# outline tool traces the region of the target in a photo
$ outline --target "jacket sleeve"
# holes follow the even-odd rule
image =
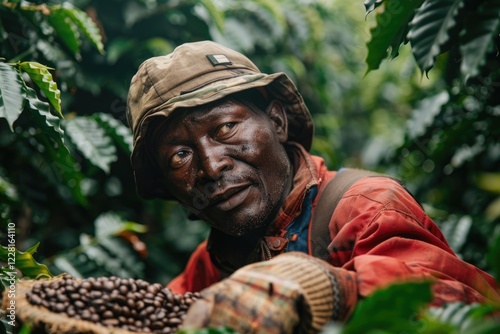
[[[392,179],[379,177],[368,177],[356,182],[342,197],[330,221],[330,230],[331,242],[328,248],[334,266],[343,268],[350,273],[355,272],[358,296],[365,297],[369,295],[375,290],[396,281],[422,279],[433,279],[434,305],[440,305],[445,302],[460,301],[465,303],[482,302],[487,300],[500,301],[500,290],[491,276],[457,257],[449,246],[438,227],[426,214],[421,207],[403,187]]]
[[[196,249],[191,256],[183,272],[168,283],[167,286],[169,288],[174,292],[182,294],[189,291],[192,292],[197,292],[219,281],[220,279],[220,273],[213,265],[206,247],[207,242],[203,241]]]

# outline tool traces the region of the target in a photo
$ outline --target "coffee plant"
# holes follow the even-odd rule
[[[189,1],[146,0],[95,0],[45,1],[4,0],[0,4],[0,240],[0,260],[8,263],[8,227],[15,226],[16,279],[34,279],[69,273],[76,280],[88,280],[92,277],[115,277],[165,283],[181,270],[193,248],[209,233],[205,223],[191,220],[177,204],[154,201],[145,202],[137,197],[129,159],[132,137],[124,117],[129,80],[143,59],[167,53],[182,42],[211,39],[246,53],[265,72],[285,71],[297,84],[317,124],[313,152],[324,157],[329,167],[354,166],[377,170],[402,178],[443,230],[453,249],[463,258],[500,278],[500,179],[498,168],[500,156],[499,61],[500,8],[497,0],[367,0],[363,2],[280,0],[211,0]],[[347,326],[330,326],[325,333],[409,332],[478,333],[496,332],[499,323],[486,316],[491,307],[452,305],[439,309],[426,309],[427,285],[385,289],[362,303]],[[233,333],[229,328],[194,331],[200,333]],[[398,298],[415,301],[403,304],[387,302]],[[11,271],[1,270],[2,278],[12,278]]]

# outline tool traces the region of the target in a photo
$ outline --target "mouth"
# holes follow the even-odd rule
[[[211,206],[219,210],[226,211],[232,210],[244,202],[248,195],[251,189],[251,184],[242,184],[229,187],[220,192],[216,193],[212,198],[210,205]]]

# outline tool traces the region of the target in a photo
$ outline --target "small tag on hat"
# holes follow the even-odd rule
[[[208,54],[205,56],[209,59],[213,66],[222,65],[231,65],[232,63],[227,57],[226,55],[222,54]]]

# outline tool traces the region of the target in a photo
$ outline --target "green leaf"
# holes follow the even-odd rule
[[[33,255],[29,251],[23,252],[19,251],[14,247],[0,246],[0,260],[9,263],[9,269],[13,270],[14,267],[21,271],[25,277],[32,278],[36,278],[47,277],[49,278],[53,276],[45,264],[41,264],[34,260]],[[15,256],[15,260],[13,265],[10,265],[11,261]],[[36,245],[28,249],[33,250]]]
[[[47,19],[50,24],[53,27],[64,43],[73,54],[74,55],[78,55],[80,51],[80,44],[81,44],[79,32],[78,31],[70,16],[67,15],[67,10],[63,8],[55,8],[50,11],[50,14]]]
[[[144,277],[144,264],[137,253],[130,246],[127,242],[118,237],[110,237],[96,238],[82,233],[80,237],[80,246],[55,257],[53,263],[56,269],[67,272],[76,277],[103,276],[115,275],[121,277]]]
[[[19,72],[12,66],[4,63],[0,63],[0,117],[6,119],[12,132],[13,130],[13,124],[22,112],[23,101],[25,97],[22,90],[23,82]]]
[[[60,118],[57,117],[51,114],[49,104],[38,99],[36,92],[30,87],[25,87],[28,104],[28,108],[32,111],[31,115],[36,124],[38,129],[40,130],[55,142],[65,148],[64,143],[64,132],[60,125]]]
[[[60,91],[57,87],[57,84],[53,80],[48,67],[39,63],[35,62],[23,62],[18,64],[22,71],[26,72],[30,77],[37,85],[48,99],[58,113],[61,118],[63,118],[61,111],[61,106]]]
[[[36,252],[40,244],[40,242],[37,242],[37,243],[30,247],[24,252],[26,252],[32,255]]]
[[[368,14],[374,10],[382,4],[384,0],[365,0],[364,3],[366,14]]]
[[[495,39],[498,35],[500,31],[500,1],[484,1],[475,12],[467,13],[467,20],[461,38],[460,51],[462,55],[462,61],[460,70],[465,77],[473,77],[478,75],[480,69],[485,63],[487,53],[494,50]]]
[[[121,217],[117,214],[112,212],[108,212],[102,214],[97,217],[94,223],[96,236],[98,239],[112,237],[110,236],[115,236],[125,231],[130,231],[136,233],[144,233],[147,231],[147,227],[136,223],[127,221],[123,221]]]
[[[117,160],[116,149],[112,142],[112,139],[106,133],[96,120],[90,117],[76,117],[65,122],[66,133],[79,150],[92,164],[98,167],[108,174],[110,170],[110,165],[112,162]]]
[[[19,201],[19,196],[17,188],[17,185],[15,185],[7,178],[1,175],[0,176],[0,197],[4,205],[5,204],[9,203],[9,205],[13,207],[13,203]],[[3,217],[0,213],[0,222],[3,222],[1,221],[7,217]]]
[[[92,116],[102,127],[111,138],[123,149],[126,154],[131,154],[132,150],[133,142],[133,135],[131,129],[118,120],[114,118],[110,115],[105,113],[97,113],[92,115]]]
[[[62,10],[64,10],[67,16],[70,17],[74,24],[87,36],[94,46],[101,54],[105,54],[104,47],[102,41],[102,37],[99,30],[97,26],[91,18],[83,11],[67,2],[63,4]]]
[[[170,53],[173,49],[171,43],[167,40],[163,38],[151,38],[143,42],[142,48],[146,50],[150,51],[151,54],[166,54]]]
[[[106,57],[109,64],[113,64],[117,62],[122,56],[127,54],[131,51],[138,47],[138,44],[136,40],[128,38],[116,38],[109,42],[107,49],[107,53]]]
[[[416,328],[419,324],[419,320],[416,317],[424,306],[432,300],[431,286],[431,282],[412,282],[410,283],[397,283],[375,292],[370,296],[358,303],[352,316],[346,325],[343,332],[344,334],[357,333],[366,333],[379,331],[383,331],[393,333],[406,332],[409,327],[409,320]]]
[[[389,50],[391,53],[391,58],[395,58],[398,54],[399,47],[404,40],[408,25],[411,19],[414,15],[414,11],[422,4],[423,0],[404,1],[394,0],[386,0],[383,4],[384,11],[376,14],[376,25],[370,29],[371,39],[367,44],[368,52],[366,60],[368,67],[365,74],[372,70],[378,69],[382,61],[387,58]]]
[[[500,328],[500,322],[494,320],[494,317],[487,317],[494,312],[498,312],[500,309],[498,305],[496,306],[489,304],[463,304],[459,302],[454,302],[443,305],[442,307],[430,307],[427,311],[426,309],[424,320],[427,324],[428,322],[441,323],[441,329],[445,326],[449,326],[449,333],[477,334],[498,333]],[[427,326],[425,333],[437,333]],[[444,333],[442,331],[438,333]]]
[[[282,5],[275,0],[254,0],[255,3],[269,11],[272,15],[272,16],[276,23],[278,23],[282,28],[286,28],[287,24],[286,18],[283,13]],[[313,8],[308,6],[304,6],[304,11],[310,10],[311,14],[313,13],[317,14],[317,10],[312,10]],[[321,20],[317,20],[314,24],[320,24]]]
[[[498,234],[495,236],[490,244],[489,250],[487,255],[487,259],[488,263],[491,267],[494,275],[497,281],[500,282],[500,261],[497,260],[500,258],[500,233],[496,233]]]
[[[201,0],[200,2],[205,8],[209,14],[211,18],[212,21],[220,32],[222,32],[224,28],[224,12],[218,9],[214,1],[210,0]]]
[[[432,315],[435,319],[440,321],[454,326],[459,327],[467,320],[467,316],[470,312],[473,306],[465,304],[458,302],[453,302],[445,305],[441,307],[432,307],[427,310],[428,313]]]
[[[23,324],[21,328],[18,333],[19,334],[31,334],[32,332],[32,326],[34,325],[30,324]]]
[[[410,29],[408,36],[412,46],[412,51],[418,65],[423,72],[427,73],[434,66],[436,56],[448,50],[443,50],[443,45],[448,42],[450,38],[449,34],[451,29],[454,28],[457,23],[456,17],[460,9],[464,4],[464,0],[426,0],[422,7],[418,9],[410,25]]]
[[[485,190],[489,192],[500,194],[500,172],[494,173],[496,172],[488,173],[484,172],[482,173],[478,173],[477,177],[476,178],[476,183],[479,188]]]
[[[494,221],[496,219],[500,218],[500,197],[498,197],[489,203],[485,210],[485,216],[486,220],[490,221]]]
[[[37,136],[38,141],[46,148],[42,155],[37,155],[33,156],[33,165],[38,167],[44,175],[47,175],[48,179],[56,188],[62,196],[70,195],[75,201],[84,206],[88,204],[87,200],[82,193],[81,184],[83,177],[80,171],[80,167],[65,145],[54,145],[50,141],[48,136]]]
[[[467,242],[467,237],[470,231],[473,221],[471,217],[466,215],[459,217],[455,216],[451,216],[447,221],[441,224],[443,234],[448,242],[451,248],[457,253],[461,250],[462,246]]]
[[[49,104],[38,99],[35,91],[29,87],[25,87],[27,94],[28,107],[31,111],[30,116],[37,125],[37,129],[43,133],[33,137],[45,148],[43,156],[34,157],[34,165],[45,168],[45,173],[49,176],[48,180],[52,182],[56,188],[63,192],[69,191],[74,200],[83,205],[87,203],[85,198],[83,197],[80,185],[83,178],[76,163],[64,143],[64,132],[61,126],[61,119],[53,115],[49,111]]]
[[[411,116],[407,122],[407,134],[409,138],[413,140],[421,136],[426,133],[427,129],[433,126],[435,118],[439,115],[444,105],[446,105],[450,99],[448,92],[442,92],[440,93],[421,100],[413,111]]]

